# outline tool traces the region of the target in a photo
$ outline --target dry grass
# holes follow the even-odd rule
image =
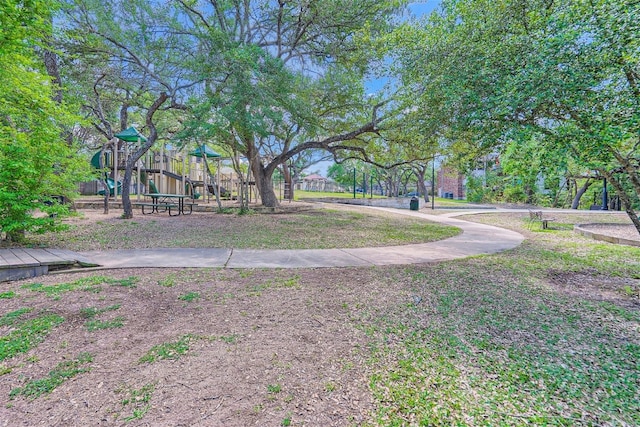
[[[381,212],[364,213],[347,208],[337,208],[328,209],[312,209],[302,212],[240,215],[236,214],[194,213],[188,216],[170,217],[166,214],[137,215],[131,220],[120,219],[119,212],[104,215],[98,211],[81,210],[79,216],[66,220],[70,228],[66,231],[29,237],[34,245],[54,247],[80,251],[87,250],[127,249],[169,247],[199,248],[204,247],[271,249],[349,248],[373,246],[385,246],[426,242],[440,240],[457,234],[459,230],[413,218],[396,216]]]

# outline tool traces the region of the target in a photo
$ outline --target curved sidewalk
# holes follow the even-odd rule
[[[434,242],[420,244],[367,248],[339,249],[272,250],[208,248],[192,249],[173,248],[97,251],[85,252],[81,254],[104,268],[184,267],[215,268],[303,268],[326,267],[346,267],[413,264],[450,260],[477,255],[497,253],[517,247],[525,238],[516,232],[496,227],[425,213],[387,208],[362,207],[368,209],[373,209],[421,218],[442,224],[460,228],[463,232],[452,238]]]

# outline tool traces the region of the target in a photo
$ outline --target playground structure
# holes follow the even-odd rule
[[[130,193],[140,199],[141,195],[147,193],[164,193],[188,195],[195,199],[202,197],[202,201],[208,203],[216,190],[222,199],[235,199],[241,191],[242,179],[233,168],[224,165],[229,159],[223,157],[204,144],[200,145],[194,150],[177,149],[163,143],[159,149],[151,149],[139,159],[134,170]],[[117,201],[122,191],[121,181],[129,155],[135,150],[133,144],[147,140],[132,127],[116,135],[119,140],[117,144],[113,144],[111,150],[96,152],[90,162],[97,169],[103,168],[108,170],[106,181],[108,188],[104,189],[104,181],[99,182],[97,194],[103,194],[107,190],[112,199]],[[249,200],[258,198],[254,184],[249,177]],[[102,162],[99,160],[102,153]]]

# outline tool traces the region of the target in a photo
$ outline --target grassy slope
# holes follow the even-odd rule
[[[141,215],[130,221],[122,220],[112,216],[103,220],[91,221],[75,220],[67,231],[30,236],[34,244],[76,250],[127,249],[161,247],[207,247],[273,249],[304,249],[347,248],[374,246],[386,246],[428,242],[447,238],[458,234],[460,230],[424,221],[420,219],[373,212],[369,214],[340,209],[318,209],[299,213],[281,214],[236,215],[228,214],[196,214],[188,217],[170,218],[166,215],[146,216]]]
[[[371,416],[370,425],[402,425],[640,425],[640,308],[640,249],[594,242],[573,233],[567,225],[581,218],[565,218],[550,231],[529,230],[524,215],[491,214],[470,219],[520,230],[529,238],[521,247],[505,253],[437,264],[362,270],[364,284],[368,275],[380,277],[406,297],[399,303],[385,300],[374,314],[366,304],[353,312],[354,323],[369,334],[370,344],[368,350],[371,391],[377,400],[377,411]],[[177,282],[190,283],[189,272],[180,272],[170,279]],[[3,317],[7,323],[26,315],[21,311]],[[311,219],[302,217],[309,229],[321,227]],[[354,285],[345,279],[344,288]]]
[[[432,267],[408,267],[403,274],[413,294],[410,304],[392,309],[376,326],[373,336],[377,344],[372,354],[371,387],[379,403],[376,425],[640,425],[640,353],[638,295],[640,283],[640,249],[596,243],[577,237],[569,229],[532,234],[531,239],[515,250],[496,255],[440,264]],[[581,280],[593,283],[615,282],[613,302],[580,293]],[[519,219],[510,222],[513,228],[522,227],[525,223]],[[565,292],[572,283],[579,289],[575,294]]]

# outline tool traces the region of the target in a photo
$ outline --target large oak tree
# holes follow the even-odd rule
[[[364,150],[371,137],[378,133],[380,116],[374,102],[365,96],[363,79],[372,59],[371,41],[389,29],[393,14],[404,2],[396,1],[362,0],[358,1],[331,0],[320,2],[296,1],[181,1],[183,15],[181,32],[197,40],[200,60],[193,62],[206,82],[202,91],[205,96],[197,102],[194,131],[197,135],[215,138],[218,144],[227,145],[248,159],[263,205],[275,206],[278,202],[273,189],[272,176],[278,166],[306,150],[323,150],[334,153],[343,150]]]

